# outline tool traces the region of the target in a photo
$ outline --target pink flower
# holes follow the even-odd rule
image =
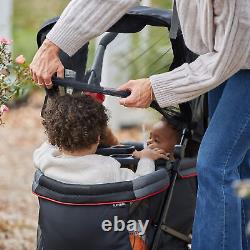
[[[15,60],[16,63],[19,64],[24,64],[26,59],[25,58],[23,55],[19,55]]]
[[[10,45],[12,42],[12,40],[4,37],[0,37],[0,44]]]
[[[7,112],[9,111],[9,109],[6,105],[2,105],[0,108],[0,114],[4,114],[2,113]]]

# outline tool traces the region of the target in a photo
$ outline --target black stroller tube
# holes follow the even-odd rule
[[[175,148],[174,156],[176,160],[174,161],[172,171],[173,175],[171,177],[171,184],[170,189],[165,198],[165,202],[162,204],[166,204],[163,207],[160,218],[158,227],[157,228],[152,245],[152,250],[157,250],[159,245],[162,232],[163,228],[165,225],[164,224],[166,221],[170,206],[172,199],[175,186],[179,171],[181,161],[184,157],[184,153],[190,134],[188,129],[184,129],[182,135],[181,142],[180,140],[180,145],[176,145]]]
[[[91,69],[90,78],[89,76],[88,84],[91,84],[100,86],[101,78],[103,63],[104,56],[107,46],[117,37],[118,33],[110,32],[111,33],[107,33],[101,40],[98,46],[96,54],[93,65]]]
[[[151,250],[157,250],[160,240],[162,229],[162,222],[166,221],[166,220],[169,210],[172,199],[174,189],[176,181],[178,174],[176,171],[171,179],[171,187],[167,196],[165,200],[165,204],[160,221],[160,224],[158,226],[153,243]]]
[[[119,91],[113,88],[108,88],[82,82],[72,79],[63,79],[55,77],[53,77],[52,80],[53,85],[56,86],[68,87],[72,88],[76,90],[92,92],[93,93],[99,93],[112,96],[124,98],[128,97],[131,93],[130,91]]]

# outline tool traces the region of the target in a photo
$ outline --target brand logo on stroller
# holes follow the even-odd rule
[[[149,223],[149,220],[146,220],[144,224],[142,221],[143,220],[131,220],[125,221],[118,218],[118,216],[114,216],[114,218],[113,222],[110,220],[105,220],[103,221],[101,226],[103,231],[107,232],[112,231],[119,232],[126,230],[131,233],[134,232],[138,232],[139,235],[144,235],[146,231],[147,227]]]
[[[123,207],[127,205],[124,203],[116,203],[118,204],[113,204],[113,207]]]

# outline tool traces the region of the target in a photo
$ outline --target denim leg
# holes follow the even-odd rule
[[[226,82],[220,85],[216,88],[212,90],[208,93],[208,99],[209,111],[209,115],[210,121],[215,111],[221,97],[223,93],[226,83]]]
[[[239,72],[229,79],[226,84],[222,95],[219,101],[208,128],[204,136],[199,152],[197,166],[199,187],[198,190],[196,210],[193,232],[192,250],[242,250],[241,221],[241,201],[234,194],[232,187],[232,182],[240,178],[238,168],[244,159],[250,147],[250,70],[246,70]]]
[[[249,234],[247,237],[246,232],[246,227],[249,222],[250,204],[250,199],[249,199],[242,200],[242,204],[241,202],[242,208],[242,249],[245,250],[250,250],[250,247],[249,242],[250,244]],[[249,150],[246,155],[244,159],[239,168],[240,175],[241,179],[249,179],[250,177],[250,150]]]

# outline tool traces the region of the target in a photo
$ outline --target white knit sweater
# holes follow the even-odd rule
[[[192,99],[214,88],[220,84],[241,69],[250,69],[250,0],[176,0],[181,26],[183,32],[185,43],[190,50],[200,55],[198,59],[190,64],[184,64],[178,68],[170,72],[152,76],[150,77],[154,93],[159,104],[163,107],[187,101]],[[137,0],[72,0],[63,13],[59,21],[48,35],[47,38],[57,45],[64,51],[70,55],[72,55],[90,39],[104,32],[113,24],[130,8],[137,3]]]
[[[44,174],[46,176],[58,181],[69,184],[99,184],[119,182],[132,180],[144,175],[149,174],[155,171],[155,165],[153,160],[145,158],[141,159],[140,160],[137,167],[137,171],[135,172],[127,168],[120,168],[121,166],[119,162],[113,158],[107,156],[103,156],[95,154],[83,156],[73,156],[63,155],[59,149],[46,142],[33,152],[33,160],[36,168],[40,169]]]

